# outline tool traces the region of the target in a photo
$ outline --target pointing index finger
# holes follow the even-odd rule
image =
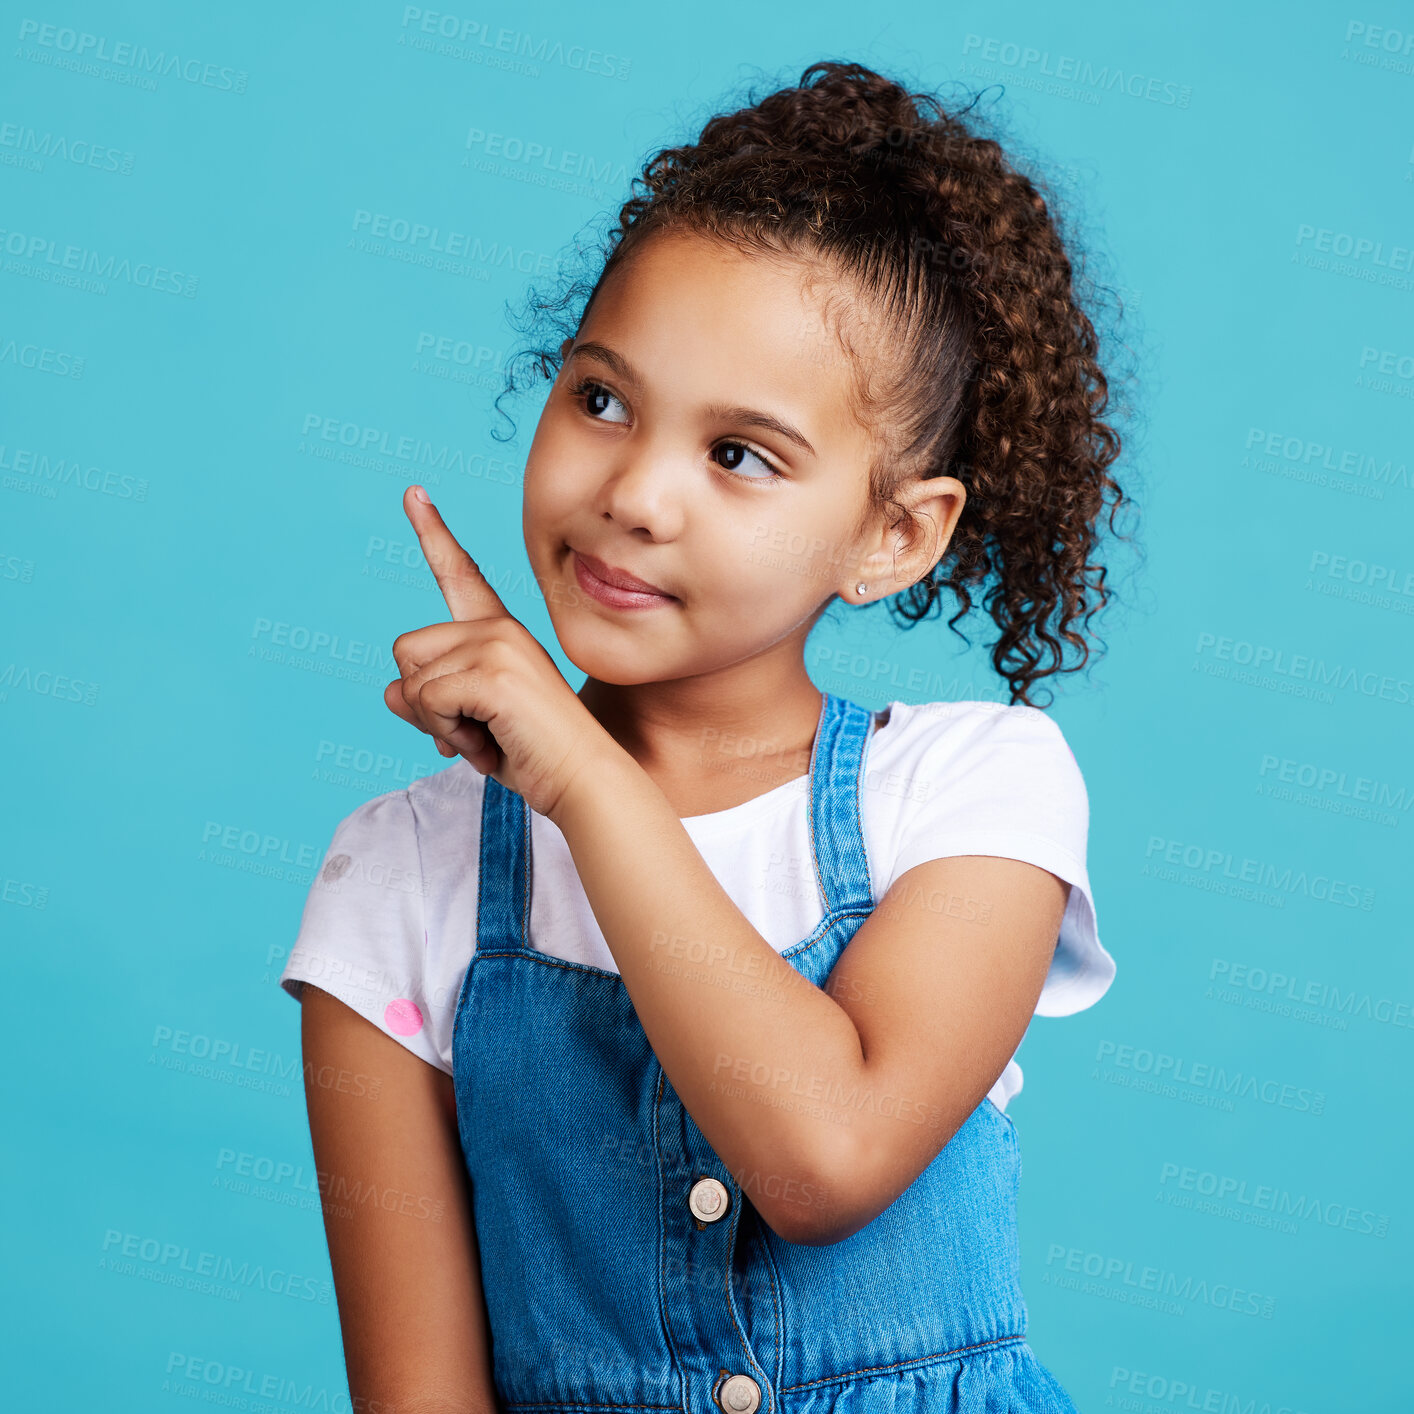
[[[424,556],[443,594],[454,621],[465,621],[494,617],[507,612],[504,605],[482,574],[472,558],[455,538],[422,487],[413,485],[404,492],[403,507],[419,539]]]

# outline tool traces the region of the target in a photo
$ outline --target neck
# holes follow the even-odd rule
[[[715,777],[724,773],[779,763],[784,767],[808,758],[818,724],[823,698],[800,664],[798,673],[782,674],[768,683],[745,684],[704,678],[645,684],[619,685],[588,678],[579,691],[580,700],[610,736],[650,774],[683,780]]]

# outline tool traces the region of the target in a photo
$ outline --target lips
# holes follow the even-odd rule
[[[595,577],[614,587],[628,591],[655,594],[668,598],[675,598],[661,587],[639,578],[625,571],[611,566],[589,554],[571,548],[574,552]]]

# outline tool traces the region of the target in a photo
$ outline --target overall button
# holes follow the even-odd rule
[[[760,1404],[760,1388],[754,1379],[744,1374],[737,1374],[729,1377],[720,1386],[717,1393],[717,1399],[722,1409],[731,1414],[754,1414]]]
[[[715,1178],[705,1177],[698,1180],[690,1190],[688,1201],[690,1209],[696,1218],[705,1223],[715,1222],[726,1213],[730,1195],[724,1185]]]

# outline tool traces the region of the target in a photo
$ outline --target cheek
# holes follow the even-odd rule
[[[733,523],[719,522],[702,546],[701,555],[708,567],[698,581],[707,580],[712,589],[711,599],[735,620],[757,622],[794,621],[814,599],[828,593],[828,586],[808,553],[817,538],[786,523],[783,517],[756,513]]]
[[[769,515],[761,514],[752,521],[742,541],[745,548],[739,553],[741,578],[757,592],[778,599],[783,612],[790,613],[812,600],[827,597],[832,591],[831,543],[829,529],[780,514]]]
[[[547,427],[543,419],[526,460],[523,490],[523,502],[527,524],[548,524],[562,519],[565,513],[580,505],[588,491],[584,484],[586,468],[582,454],[576,455],[573,450],[573,441],[554,426]]]

